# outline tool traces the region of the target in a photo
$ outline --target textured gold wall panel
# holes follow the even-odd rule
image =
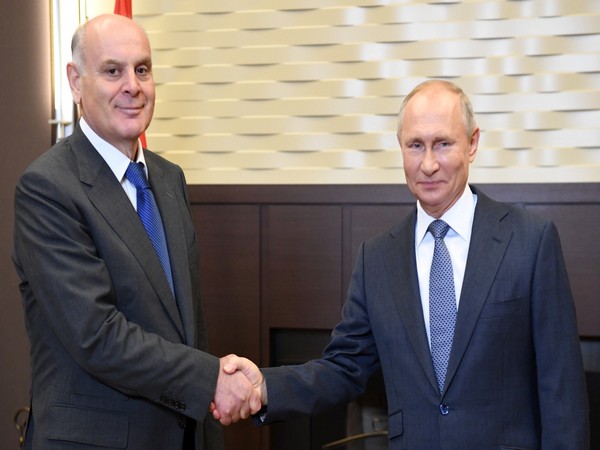
[[[395,137],[396,113],[404,96],[418,83],[428,78],[452,78],[471,96],[483,138],[471,174],[472,182],[600,182],[600,0],[435,1],[329,1],[325,0],[197,1],[134,0],[135,17],[147,30],[154,49],[154,74],[157,85],[156,117],[147,133],[149,147],[184,167],[189,183],[403,183],[401,155]]]

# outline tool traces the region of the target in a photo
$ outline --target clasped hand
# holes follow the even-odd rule
[[[215,419],[220,421],[224,425],[228,425],[257,413],[266,402],[266,386],[261,371],[254,363],[246,358],[231,354],[220,359],[220,369],[214,399],[210,407],[210,411]]]

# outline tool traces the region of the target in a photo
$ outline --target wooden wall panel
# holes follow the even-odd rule
[[[193,217],[198,233],[201,252],[201,262],[200,266],[203,300],[211,350],[215,354],[220,356],[233,352],[246,355],[251,358],[258,359],[260,355],[260,337],[258,331],[260,313],[259,284],[260,280],[259,263],[259,214],[258,207],[245,205],[195,205],[192,209]]]
[[[259,207],[250,205],[197,205],[192,205],[192,215],[198,233],[201,255],[200,268],[204,309],[210,349],[211,353],[219,357],[231,353],[243,355],[255,361],[260,361],[260,323],[259,220]],[[260,450],[260,430],[249,421],[242,421],[224,429],[226,448],[233,449]]]
[[[263,219],[262,251],[263,325],[269,328],[332,328],[339,320],[339,313],[343,298],[341,270],[342,266],[342,215],[340,206],[304,205],[276,205],[265,207]]]

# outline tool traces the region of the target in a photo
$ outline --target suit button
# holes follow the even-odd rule
[[[187,425],[187,420],[183,418],[179,418],[178,420],[178,424],[180,428],[185,429]]]
[[[439,407],[440,413],[443,415],[448,415],[449,411],[449,406],[446,404],[441,404]]]

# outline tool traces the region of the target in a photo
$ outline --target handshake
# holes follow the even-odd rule
[[[220,367],[214,399],[210,406],[210,411],[215,419],[220,421],[221,425],[228,425],[247,418],[256,413],[267,403],[267,396],[266,383],[260,370],[254,363],[246,358],[231,354],[220,359]]]

